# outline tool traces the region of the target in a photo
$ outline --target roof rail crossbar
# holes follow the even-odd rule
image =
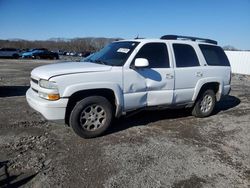
[[[217,41],[209,39],[194,37],[187,36],[173,35],[165,35],[163,36],[159,39],[172,40],[176,40],[180,39],[185,40],[197,41],[201,41],[207,43],[215,44],[216,45],[218,44]]]

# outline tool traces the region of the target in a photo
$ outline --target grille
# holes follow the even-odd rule
[[[38,80],[37,80],[33,78],[31,78],[31,81],[35,83],[36,84],[38,84]]]
[[[32,89],[33,91],[37,93],[38,93],[38,90],[37,90],[33,88]]]

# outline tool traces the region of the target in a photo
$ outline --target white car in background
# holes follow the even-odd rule
[[[1,48],[0,51],[0,57],[3,58],[13,58],[18,59],[20,56],[20,50],[15,48]]]

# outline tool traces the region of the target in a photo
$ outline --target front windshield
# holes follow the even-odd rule
[[[123,66],[126,61],[135,48],[138,44],[138,42],[134,42],[130,41],[132,42],[115,42],[108,45],[102,49],[100,51],[93,54],[82,60],[84,62],[90,62],[108,65],[113,66]]]

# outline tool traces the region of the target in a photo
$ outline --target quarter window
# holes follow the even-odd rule
[[[223,48],[221,48],[217,46],[208,45],[200,44],[199,46],[208,65],[213,66],[230,66],[230,64],[227,57],[222,49]]]
[[[175,55],[176,67],[189,67],[200,66],[196,53],[193,47],[189,45],[185,44],[173,44],[174,53]]]
[[[147,43],[141,48],[135,57],[135,59],[138,58],[146,58],[149,62],[149,68],[169,68],[169,57],[166,44],[162,43]]]

